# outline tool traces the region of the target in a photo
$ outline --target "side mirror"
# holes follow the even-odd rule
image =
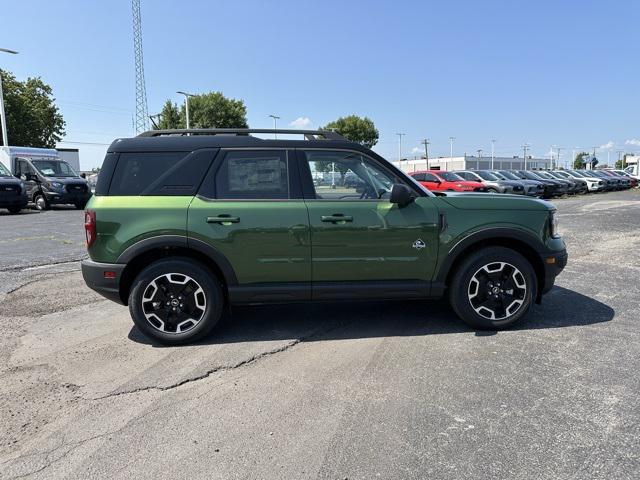
[[[391,191],[390,202],[396,204],[401,208],[411,203],[414,199],[413,193],[410,188],[403,184],[394,184]]]

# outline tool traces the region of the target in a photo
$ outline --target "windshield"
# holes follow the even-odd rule
[[[11,174],[10,173],[2,163],[0,163],[0,176],[11,176]]]
[[[500,171],[497,173],[499,173],[505,177],[506,178],[512,180],[520,180],[521,178],[512,173],[508,171]]]
[[[542,177],[541,177],[534,173],[530,171],[519,171],[523,176],[529,179],[536,180],[542,180]]]
[[[78,176],[67,162],[56,160],[33,160],[32,163],[42,175],[53,177],[76,177]]]
[[[437,175],[441,177],[445,180],[454,182],[455,181],[464,181],[464,179],[458,175],[452,172],[446,172],[441,171],[437,172]]]
[[[474,172],[483,179],[485,180],[492,181],[496,181],[500,180],[496,175],[485,171],[476,171],[478,172]]]
[[[540,171],[536,171],[535,174],[543,178],[550,179],[554,179],[554,177],[548,173],[546,172]]]

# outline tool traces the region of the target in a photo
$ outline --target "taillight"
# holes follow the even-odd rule
[[[87,248],[91,247],[94,242],[96,238],[96,215],[95,211],[91,210],[87,210],[85,213],[85,221],[84,228],[85,226],[86,240]]]

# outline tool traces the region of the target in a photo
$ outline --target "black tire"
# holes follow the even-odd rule
[[[51,208],[49,203],[43,193],[37,193],[34,197],[35,208],[41,211],[48,210]]]
[[[449,300],[454,311],[461,319],[474,328],[492,330],[507,328],[522,320],[528,313],[535,300],[537,293],[537,281],[534,269],[528,260],[516,251],[502,247],[486,247],[474,252],[464,259],[455,272],[449,286]],[[502,264],[502,270],[493,272]],[[488,280],[485,284],[482,279]]]
[[[176,345],[194,342],[203,338],[211,332],[222,316],[224,300],[222,289],[219,281],[214,274],[199,263],[188,258],[174,257],[156,261],[141,271],[133,282],[129,297],[129,310],[135,324],[143,334],[165,345]],[[178,300],[178,289],[183,291],[190,288],[191,292],[183,294],[185,300]],[[187,323],[185,331],[178,327],[183,323]],[[183,289],[179,282],[189,278],[183,285],[187,287]],[[200,309],[198,302],[202,303],[204,297],[204,303]],[[185,304],[184,311],[179,310]],[[189,319],[193,325],[189,326]],[[164,277],[171,274],[170,278]],[[183,305],[178,303],[184,301]]]
[[[494,188],[488,188],[487,191],[489,193],[500,193]]]
[[[86,206],[87,202],[82,201],[80,202],[75,202],[74,204],[76,208],[76,209],[80,210],[84,210]]]
[[[20,207],[9,207],[8,210],[11,214],[17,214],[23,209]]]

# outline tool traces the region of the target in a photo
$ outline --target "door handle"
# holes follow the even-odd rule
[[[222,214],[222,215],[207,217],[206,222],[209,223],[216,223],[226,225],[233,223],[240,223],[240,218],[226,214]]]
[[[341,222],[350,222],[354,221],[352,216],[348,216],[341,214],[334,214],[332,215],[325,215],[321,216],[321,221],[324,222],[336,223]]]

